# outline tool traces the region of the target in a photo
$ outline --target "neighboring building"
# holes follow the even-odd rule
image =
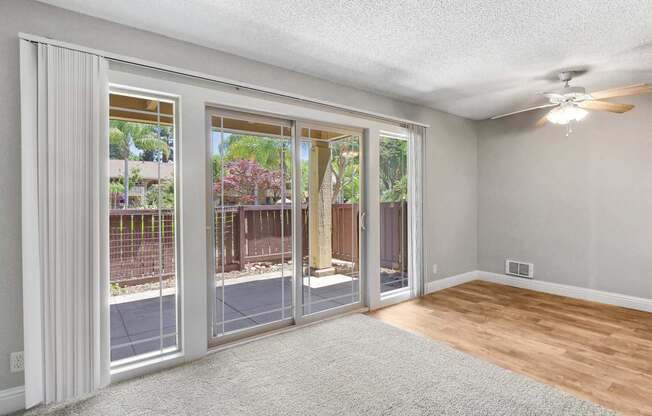
[[[146,161],[135,161],[131,160],[127,162],[130,173],[137,169],[141,180],[135,184],[130,184],[129,194],[130,206],[139,205],[139,202],[144,200],[147,190],[150,186],[159,182],[159,173],[158,162]],[[109,161],[109,171],[110,181],[114,181],[124,179],[124,174],[125,164],[124,160],[117,160],[113,159]],[[160,163],[160,177],[161,181],[174,178],[174,162]],[[124,203],[122,198],[118,204],[117,199],[112,198],[112,204],[114,208]]]

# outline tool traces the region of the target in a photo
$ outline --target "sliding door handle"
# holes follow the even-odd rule
[[[366,212],[363,211],[360,216],[361,229],[364,231],[366,231],[367,227],[366,222]]]

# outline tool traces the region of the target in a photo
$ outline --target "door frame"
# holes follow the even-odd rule
[[[366,299],[366,305],[373,310],[414,298],[416,294],[414,290],[400,290],[389,292],[381,293],[380,242],[380,229],[381,225],[380,212],[380,135],[408,136],[408,146],[413,146],[408,134],[406,127],[397,125],[384,125],[373,125],[366,130],[365,147],[368,155],[365,159],[366,187],[365,200],[367,216],[366,221],[368,230],[364,233],[365,243],[365,268],[367,276]],[[414,221],[412,214],[412,205],[415,200],[412,186],[408,183],[408,233],[413,233]],[[415,272],[412,263],[412,256],[408,255],[408,277],[410,281],[408,287],[416,288],[418,277]],[[408,148],[408,180],[416,181],[416,176],[422,173],[411,170],[414,166],[414,161],[410,160],[410,152]],[[413,248],[408,235],[408,254]]]
[[[179,264],[181,279],[180,297],[182,350],[170,356],[148,360],[122,368],[111,376],[113,380],[121,380],[157,369],[204,357],[213,345],[208,336],[212,324],[209,320],[208,292],[209,282],[207,270],[212,260],[207,255],[207,240],[210,236],[210,223],[206,223],[206,195],[210,186],[206,169],[210,160],[205,139],[209,137],[206,120],[206,108],[218,108],[261,115],[288,120],[303,120],[364,129],[363,144],[366,156],[362,161],[364,172],[370,172],[378,162],[377,136],[380,131],[405,131],[407,120],[380,118],[371,113],[334,106],[316,106],[301,100],[244,92],[229,86],[217,84],[207,79],[188,78],[181,75],[133,65],[118,61],[110,61],[109,80],[112,84],[142,91],[154,91],[178,97],[178,145],[179,221],[178,235],[180,247]],[[367,231],[361,234],[361,269],[364,273],[363,286],[364,306],[360,311],[379,308],[378,265],[369,260],[372,254],[378,255],[378,218],[373,209],[378,202],[378,179],[368,174],[364,181]]]
[[[291,144],[293,173],[291,194],[292,198],[292,250],[293,278],[292,315],[283,319],[230,332],[214,337],[214,329],[216,294],[216,288],[213,280],[216,272],[214,235],[215,229],[213,218],[213,179],[206,180],[206,207],[205,212],[207,224],[206,230],[207,264],[207,281],[208,347],[212,348],[286,327],[305,324],[363,308],[367,305],[367,293],[365,235],[361,218],[366,211],[365,194],[366,163],[365,150],[369,130],[309,120],[293,119],[212,105],[205,108],[206,136],[206,172],[211,175],[213,153],[212,134],[213,130],[212,118],[230,116],[245,120],[272,123],[291,128],[289,140]],[[300,197],[301,169],[300,165],[301,133],[301,128],[317,128],[359,136],[359,159],[360,163],[358,223],[358,234],[359,244],[358,301],[353,303],[310,314],[303,314],[303,274],[302,211]]]
[[[377,140],[380,151],[380,142],[382,137],[390,138],[394,140],[401,140],[406,142],[408,147],[406,155],[406,171],[405,173],[408,177],[407,196],[406,203],[407,227],[405,237],[407,268],[407,273],[408,285],[404,287],[379,293],[379,303],[380,307],[384,307],[410,299],[415,295],[418,283],[414,271],[411,254],[414,248],[412,243],[414,219],[412,213],[412,208],[414,203],[413,184],[414,178],[410,178],[410,173],[413,168],[413,161],[409,159],[413,145],[407,132],[391,131],[383,129],[378,132]],[[380,174],[380,165],[376,173]],[[380,199],[378,205],[380,208]],[[380,255],[378,259],[380,262]]]
[[[176,345],[171,347],[163,347],[163,339],[162,308],[159,309],[160,316],[159,331],[159,340],[161,347],[157,350],[134,355],[126,358],[111,360],[111,347],[109,351],[110,371],[113,374],[121,370],[152,359],[176,355],[184,352],[184,335],[185,327],[183,323],[182,304],[184,286],[183,261],[181,253],[181,238],[183,227],[181,220],[181,206],[182,184],[180,173],[183,165],[183,144],[180,138],[180,96],[176,94],[141,88],[134,86],[108,82],[107,101],[112,94],[123,96],[155,100],[173,105],[173,112],[174,158],[173,162],[174,206],[174,222],[175,226],[174,241],[174,258],[175,286],[174,299],[176,334]],[[162,286],[159,286],[159,303],[163,300]],[[111,119],[110,114],[107,114],[107,124]],[[104,236],[108,246],[109,235]],[[109,215],[110,209],[104,214]]]

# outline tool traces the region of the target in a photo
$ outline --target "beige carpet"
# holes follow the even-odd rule
[[[525,377],[500,368],[436,342],[399,329],[364,315],[352,315],[266,338],[217,353],[195,363],[112,386],[84,401],[49,409],[38,409],[28,414],[133,416],[168,415],[414,415],[551,415],[613,415],[611,411]]]

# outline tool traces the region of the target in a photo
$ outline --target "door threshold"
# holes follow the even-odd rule
[[[272,329],[263,333],[235,340],[212,346],[210,344],[206,355],[208,355],[229,349],[265,338],[289,332],[331,320],[354,314],[369,312],[369,307],[360,307],[355,309],[344,311],[341,313],[326,317],[316,320],[287,326],[277,329]]]
[[[383,294],[381,294],[381,299],[378,308],[382,308],[409,300],[413,299],[412,290],[409,286],[405,288],[398,289],[391,291],[386,292]]]

